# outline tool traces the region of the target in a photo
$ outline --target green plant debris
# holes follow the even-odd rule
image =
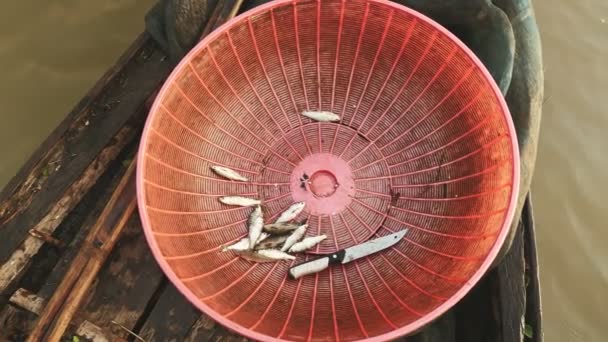
[[[79,336],[75,335],[73,335],[72,340],[72,342],[80,342],[80,340]]]
[[[122,162],[123,167],[127,168],[127,166],[128,168],[133,160],[134,159],[132,159],[127,159]]]
[[[532,338],[534,336],[533,332],[533,328],[529,324],[525,324],[524,327],[524,332],[523,330],[524,335],[528,338]]]
[[[49,176],[49,167],[48,165],[46,166],[42,169],[42,175],[45,177]]]

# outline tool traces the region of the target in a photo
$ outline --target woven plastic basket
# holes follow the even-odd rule
[[[170,76],[154,103],[142,139],[138,163],[138,200],[145,233],[154,255],[170,279],[196,306],[222,324],[255,340],[386,340],[411,333],[441,315],[467,293],[487,269],[500,249],[512,219],[519,178],[517,143],[510,115],[497,87],[478,59],[458,39],[432,20],[400,5],[381,0],[357,1],[282,1],[272,2],[237,17],[207,37],[189,53]],[[300,254],[295,262],[251,263],[219,248],[246,235],[250,208],[228,207],[217,201],[222,195],[241,195],[263,199],[267,220],[272,220],[295,201],[307,202],[301,217],[309,219],[309,235],[326,234],[329,238],[308,254]],[[408,235],[392,249],[297,280],[287,279],[287,268],[320,253],[328,253],[408,227]],[[208,167],[221,164],[248,176],[251,182],[234,182],[217,177]],[[342,117],[337,123],[314,122],[300,115],[305,110],[328,110]]]

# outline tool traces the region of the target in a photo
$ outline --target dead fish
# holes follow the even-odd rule
[[[210,167],[212,171],[213,171],[220,176],[221,176],[230,180],[242,181],[244,182],[248,181],[248,178],[231,169],[224,167],[215,165]]]
[[[293,253],[300,252],[307,250],[315,246],[319,243],[327,238],[326,234],[318,236],[310,237],[309,237],[293,245],[289,250],[289,252]]]
[[[263,241],[269,237],[271,236],[271,234],[264,232],[263,231],[260,235],[260,236],[256,242],[256,245]]]
[[[240,256],[247,260],[260,263],[267,262],[274,262],[280,260],[295,260],[295,256],[293,256],[275,249],[264,249],[266,250],[252,251],[246,250],[248,251],[239,252],[239,256]]]
[[[255,199],[238,196],[225,196],[219,198],[219,201],[227,205],[243,206],[244,207],[260,205],[262,201]]]
[[[223,247],[222,250],[223,251],[233,250],[239,252],[237,251],[242,251],[249,250],[249,245],[250,245],[248,236],[231,245]],[[270,234],[263,232],[262,232],[256,243],[256,245],[270,236]]]
[[[297,243],[297,242],[303,238],[306,233],[306,229],[308,228],[308,224],[304,224],[296,229],[286,240],[281,249],[282,252],[288,251],[290,247]]]
[[[272,262],[277,261],[259,254],[257,251],[245,250],[243,251],[239,251],[237,252],[239,256],[246,260],[258,263]]]
[[[276,249],[264,249],[266,250],[261,250],[257,251],[257,253],[265,257],[276,260],[295,260],[296,258],[295,256],[288,254]]]
[[[248,221],[249,227],[249,249],[253,249],[255,246],[262,232],[263,226],[264,226],[263,217],[262,211],[260,206],[257,206],[253,211],[250,216]]]
[[[288,222],[292,220],[297,217],[304,208],[306,203],[302,202],[298,202],[293,204],[292,204],[287,210],[283,212],[275,222],[276,223],[283,223]]]
[[[239,251],[243,251],[248,249],[249,247],[249,238],[244,238],[231,245],[223,247],[222,250],[223,252],[230,250]]]
[[[325,111],[303,111],[302,115],[309,118],[317,121],[326,122],[331,122],[340,121],[340,117],[337,115],[331,112]]]
[[[301,226],[301,224],[293,223],[274,223],[272,224],[265,224],[263,230],[265,231],[272,234],[285,234],[293,231],[299,227]]]
[[[254,249],[258,250],[267,249],[272,249],[277,248],[284,244],[284,243],[289,236],[290,235],[276,235],[271,237],[270,237],[261,241],[258,240]]]

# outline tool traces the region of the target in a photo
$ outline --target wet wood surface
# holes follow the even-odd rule
[[[526,265],[525,277],[526,289],[526,323],[533,329],[529,332],[533,335],[527,339],[530,341],[539,342],[543,342],[542,308],[539,267],[537,254],[536,241],[536,235],[531,194],[529,194],[526,200],[522,216],[522,220],[525,228],[524,233],[524,254]]]
[[[28,230],[46,222],[52,226],[48,228],[50,234],[82,198],[106,169],[108,164],[116,154],[100,161],[98,157],[104,148],[114,145],[116,137],[130,122],[140,129],[145,117],[146,102],[171,70],[171,65],[165,60],[165,56],[144,34],[125,55],[118,70],[111,72],[97,84],[89,98],[72,113],[43,144],[26,165],[0,195],[0,229],[3,237],[0,252],[0,264],[5,264],[12,254],[25,240]]]
[[[191,330],[201,315],[200,311],[190,304],[177,289],[166,281],[162,293],[154,306],[150,312],[148,317],[140,332],[140,336],[149,342],[156,341],[158,342],[175,340],[176,341],[182,340]],[[209,331],[213,330],[214,324],[211,324]]]
[[[26,233],[33,227],[52,236],[87,194],[125,147],[137,139],[145,118],[148,106],[145,99],[138,103],[137,97],[141,95],[140,90],[144,90],[147,96],[151,96],[153,82],[156,86],[159,82],[147,80],[138,85],[131,85],[132,90],[116,85],[125,92],[122,96],[129,99],[120,102],[116,107],[108,107],[97,113],[94,119],[89,111],[88,127],[82,123],[71,128],[82,132],[66,131],[65,141],[57,143],[58,152],[53,154],[59,159],[53,159],[52,170],[47,172],[50,162],[42,160],[38,168],[27,178],[38,177],[35,188],[27,193],[27,200],[19,193],[6,197],[0,205],[4,211],[0,216],[0,231],[3,237],[0,241],[0,304],[2,304],[28,267],[33,257],[38,253],[44,242]],[[142,47],[127,67],[135,68],[132,81],[138,84],[138,77],[150,77],[162,79],[168,70],[159,70],[163,54],[153,49],[153,42],[148,42],[149,48]],[[11,212],[11,205],[23,205],[23,210],[15,213]],[[113,87],[109,86],[108,92],[100,95],[102,97],[112,96]],[[25,179],[24,186],[32,182]],[[117,131],[113,128],[123,125]],[[101,143],[101,150],[96,149]],[[149,68],[148,63],[155,66]]]
[[[78,309],[92,282],[120,237],[128,219],[136,208],[134,180],[135,162],[131,161],[130,165],[96,223],[88,234],[58,287],[55,291],[42,312],[39,319],[28,340],[33,341],[43,340],[49,327],[48,340],[55,340],[63,334]]]
[[[75,316],[89,321],[102,329],[110,340],[118,338],[126,338],[130,335],[120,326],[133,330],[138,330],[139,320],[156,293],[159,287],[164,284],[164,276],[152,256],[144,237],[141,233],[138,214],[134,214],[129,220],[121,237],[98,276],[90,291],[87,302],[82,304],[82,309],[77,312]]]

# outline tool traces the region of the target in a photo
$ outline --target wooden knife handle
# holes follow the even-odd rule
[[[297,279],[303,276],[316,273],[328,268],[330,259],[327,257],[324,257],[309,261],[308,261],[293,267],[289,270],[289,274],[293,279]]]
[[[329,265],[334,264],[340,264],[344,260],[345,254],[345,250],[341,250],[334,253],[327,255],[321,257],[316,259],[304,262],[289,269],[289,274],[292,279],[297,279],[303,276],[316,273],[328,268]]]

